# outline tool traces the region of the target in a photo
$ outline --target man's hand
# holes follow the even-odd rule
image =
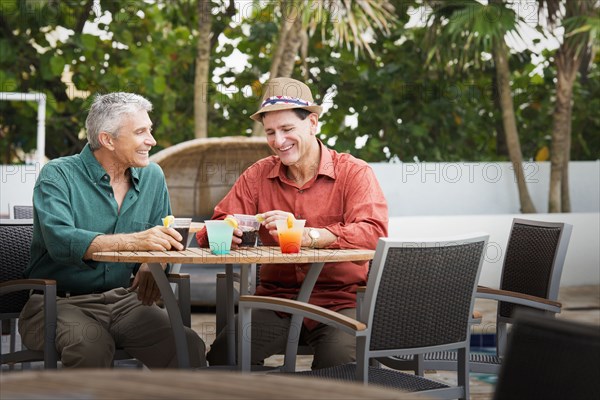
[[[279,243],[279,239],[277,231],[276,220],[286,220],[291,213],[279,210],[272,210],[261,214],[264,218],[262,224],[269,232],[270,235]]]
[[[136,245],[140,245],[139,250],[153,250],[157,251],[172,250],[183,250],[184,246],[178,241],[182,240],[182,236],[174,229],[161,226],[155,226],[147,230],[140,232],[134,233],[135,241]]]
[[[150,251],[183,250],[183,246],[179,241],[183,237],[174,229],[161,226],[155,226],[144,231],[126,234],[113,234],[115,235],[100,234],[94,238],[83,257],[84,260],[92,259],[93,253],[104,251]]]
[[[241,238],[243,233],[239,228],[235,228],[237,229],[234,229],[232,239],[231,249],[238,249],[240,244],[241,244],[242,240]]]
[[[150,306],[160,299],[160,291],[153,277],[148,265],[144,263],[141,265],[134,278],[133,283],[129,290],[134,291],[137,289],[138,298],[142,303],[143,305]],[[167,266],[164,263],[163,269]]]

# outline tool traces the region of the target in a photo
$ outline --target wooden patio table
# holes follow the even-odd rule
[[[414,398],[412,394],[372,385],[366,386],[358,383],[323,380],[314,378],[285,376],[281,374],[253,375],[222,371],[198,370],[203,372],[175,370],[132,370],[120,368],[99,370],[93,369],[28,371],[0,374],[0,386],[3,399],[113,399],[117,400],[146,399],[178,399],[183,400],[212,399],[255,399],[259,400],[284,398],[291,400],[320,399],[324,398],[341,400],[352,399],[401,399]]]
[[[236,364],[234,311],[233,264],[241,264],[240,294],[247,294],[248,282],[248,272],[251,266],[256,264],[287,263],[306,263],[312,264],[302,284],[297,300],[307,302],[325,262],[358,261],[367,261],[372,259],[375,252],[371,250],[353,249],[324,249],[302,248],[299,253],[291,254],[283,254],[279,247],[260,246],[256,247],[245,247],[232,251],[226,255],[215,255],[207,248],[189,248],[183,251],[134,251],[100,252],[94,253],[92,258],[96,261],[147,263],[160,290],[164,304],[170,319],[175,339],[179,368],[189,368],[189,359],[183,323],[174,294],[162,268],[161,263],[174,263],[197,264],[200,269],[203,264],[226,264],[227,308],[228,362],[231,366]],[[299,330],[303,318],[292,317],[290,332]],[[286,354],[291,354],[290,346],[297,346],[298,337],[293,344],[288,341],[288,350]]]

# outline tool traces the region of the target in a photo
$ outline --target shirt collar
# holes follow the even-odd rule
[[[89,176],[95,182],[99,183],[104,180],[107,181],[109,176],[106,171],[94,156],[89,144],[86,144],[82,150],[80,156],[87,170]],[[139,173],[138,168],[129,168],[131,178],[135,190],[139,192]]]
[[[319,168],[316,176],[321,175],[327,176],[335,180],[336,178],[335,170],[333,167],[334,165],[331,153],[328,148],[324,145],[320,139],[317,139],[318,143],[319,143],[321,156],[319,163]],[[286,177],[286,166],[281,163],[279,158],[277,162],[273,167],[267,176],[267,178],[271,179],[279,177]]]

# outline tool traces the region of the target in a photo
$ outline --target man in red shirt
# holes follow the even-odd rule
[[[259,160],[243,173],[229,192],[215,208],[213,219],[222,219],[231,214],[261,214],[264,220],[259,231],[262,244],[277,247],[276,219],[286,219],[291,212],[298,219],[307,220],[301,246],[335,249],[375,249],[379,237],[387,237],[388,211],[384,195],[371,168],[367,163],[348,154],[330,150],[317,138],[318,120],[323,108],[315,104],[310,90],[304,83],[288,78],[275,78],[267,83],[261,107],[251,118],[263,123],[268,143],[275,155]],[[325,264],[308,302],[356,318],[356,288],[366,284],[369,263],[339,262]],[[332,327],[312,321],[305,320],[301,333],[301,341],[311,346],[315,354],[312,368],[323,368],[355,361],[355,342],[353,337]],[[265,358],[285,351],[289,317],[266,310],[257,310],[252,314],[252,364],[260,364]],[[290,298],[296,297],[309,268],[309,264],[263,264],[260,269],[260,283],[256,290],[256,295]],[[211,365],[226,364],[226,337],[224,329],[217,337],[207,357]],[[202,230],[195,236],[202,247],[208,246],[206,231]],[[234,249],[241,241],[242,231],[235,229],[232,245]]]

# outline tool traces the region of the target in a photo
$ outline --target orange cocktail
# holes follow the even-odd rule
[[[297,220],[293,219],[291,228],[288,224],[288,221],[284,220],[277,220],[276,222],[279,242],[282,253],[298,253],[300,250],[302,240],[302,236],[305,223],[305,220]]]

